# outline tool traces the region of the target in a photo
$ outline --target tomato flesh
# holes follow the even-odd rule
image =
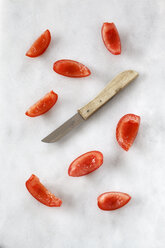
[[[39,56],[45,52],[45,51],[48,47],[51,40],[51,35],[49,30],[46,30],[32,45],[28,51],[27,50],[26,56],[31,57],[35,57]]]
[[[122,207],[127,204],[130,200],[131,198],[128,194],[120,192],[108,192],[101,194],[98,198],[98,207],[103,210],[110,211],[118,209]]]
[[[102,165],[103,161],[103,155],[101,152],[97,151],[90,151],[80,156],[73,161],[70,165],[68,171],[69,176],[76,177],[83,176],[88,174],[99,168]]]
[[[33,174],[32,175],[26,182],[26,187],[31,195],[37,200],[43,204],[50,207],[60,207],[62,203],[61,199],[57,198],[54,194],[50,193],[40,182],[38,177]]]
[[[121,44],[119,34],[116,27],[114,23],[104,23],[102,27],[102,31],[101,32],[102,34],[102,38],[104,43],[106,47],[112,54],[117,55],[121,53]]]
[[[28,109],[25,114],[30,117],[34,117],[39,116],[49,111],[55,104],[57,102],[58,96],[55,92],[52,91],[48,93],[41,99]]]
[[[71,60],[67,60],[63,59],[65,60],[60,60],[55,62],[53,66],[53,70],[57,73],[64,76],[71,77],[85,77],[90,75],[91,73],[89,69],[84,65],[76,61]]]
[[[116,132],[116,137],[117,141],[122,148],[127,151],[129,150],[129,149],[132,145],[137,135],[139,129],[140,121],[140,117],[136,115],[132,114],[128,114],[124,116],[119,120],[119,121],[117,125]]]

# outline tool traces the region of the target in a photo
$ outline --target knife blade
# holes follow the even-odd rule
[[[83,107],[77,111],[77,113],[55,130],[43,139],[42,142],[48,143],[52,143],[57,141],[67,134],[68,133],[73,129],[78,126],[85,121],[94,113],[114,96],[131,82],[138,76],[137,72],[133,70],[126,70],[128,71],[124,71],[119,74],[109,82],[103,90],[91,101]]]

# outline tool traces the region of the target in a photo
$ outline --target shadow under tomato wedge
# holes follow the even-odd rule
[[[40,182],[39,178],[33,174],[32,175],[26,182],[26,187],[31,195],[37,200],[43,204],[50,207],[60,207],[62,203],[61,199],[57,198],[54,194],[50,193]]]
[[[104,23],[102,27],[102,28],[101,32],[103,41],[106,47],[111,53],[115,55],[119,55],[121,52],[121,46],[120,37],[117,29],[114,23]]]
[[[28,51],[26,52],[26,56],[30,57],[34,58],[32,57],[37,57],[44,53],[45,51],[48,47],[50,43],[51,39],[51,35],[49,30],[46,30],[32,45]]]
[[[139,116],[132,114],[126,114],[120,119],[117,125],[116,132],[116,138],[118,143],[124,150],[128,151],[129,149],[132,145],[137,135],[139,129],[140,121],[140,116]]]
[[[131,197],[131,196],[125,193],[119,192],[106,192],[102,194],[97,198],[98,206],[101,210],[110,211],[118,209],[122,207],[128,203],[130,201]]]
[[[86,175],[94,171],[100,167],[103,163],[103,155],[101,152],[97,151],[90,151],[80,156],[73,161],[70,165],[68,171],[69,176],[76,177],[78,177]]]
[[[52,92],[47,93],[43,98],[38,101],[27,110],[25,114],[30,117],[34,117],[39,116],[49,111],[55,104],[57,102],[58,96],[55,92],[51,91]]]
[[[84,65],[76,61],[72,60],[63,59],[63,60],[56,61],[53,66],[53,70],[57,73],[64,76],[69,77],[75,77],[79,78],[82,77],[86,77],[90,75],[91,73],[89,69]]]

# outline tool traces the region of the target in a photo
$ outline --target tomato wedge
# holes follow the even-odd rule
[[[140,123],[140,117],[136,115],[132,114],[126,114],[120,119],[117,125],[116,132],[116,137],[117,141],[122,148],[127,151],[128,151],[131,146],[133,143],[137,135]]]
[[[50,193],[40,182],[39,178],[33,174],[32,175],[26,182],[26,187],[31,195],[37,200],[43,204],[50,207],[60,207],[62,203],[61,199],[57,198],[54,194]]]
[[[77,78],[89,76],[91,73],[89,69],[84,65],[76,61],[64,59],[62,60],[56,61],[53,66],[53,70],[57,73],[64,76],[71,77],[77,77]]]
[[[131,196],[125,193],[119,192],[108,192],[101,194],[97,199],[98,203],[98,207],[102,210],[110,211],[118,209],[122,207],[128,203],[130,201],[131,197]]]
[[[31,57],[37,57],[44,53],[47,48],[48,47],[51,40],[51,35],[49,30],[46,30],[32,45],[28,51],[26,52],[26,56]]]
[[[102,32],[102,38],[104,43],[106,47],[112,54],[117,55],[121,53],[121,44],[119,34],[116,27],[114,23],[104,23],[102,27],[101,34]]]
[[[25,114],[30,117],[34,117],[39,116],[49,111],[55,104],[57,102],[58,96],[55,92],[51,91],[52,92],[47,93],[43,98],[38,101],[32,106],[27,110]]]
[[[70,165],[68,171],[69,176],[76,177],[83,176],[88,174],[94,171],[100,167],[103,163],[103,155],[101,152],[97,151],[90,151],[80,156],[73,161]]]

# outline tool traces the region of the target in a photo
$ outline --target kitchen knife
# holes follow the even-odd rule
[[[138,76],[137,72],[133,70],[129,70],[122,72],[119,74],[109,82],[103,90],[91,101],[83,107],[77,111],[77,113],[72,117],[42,140],[44,142],[48,143],[52,143],[57,141],[60,139],[74,128],[79,125],[86,120],[102,106],[107,102],[121,90],[125,87],[133,80]]]

